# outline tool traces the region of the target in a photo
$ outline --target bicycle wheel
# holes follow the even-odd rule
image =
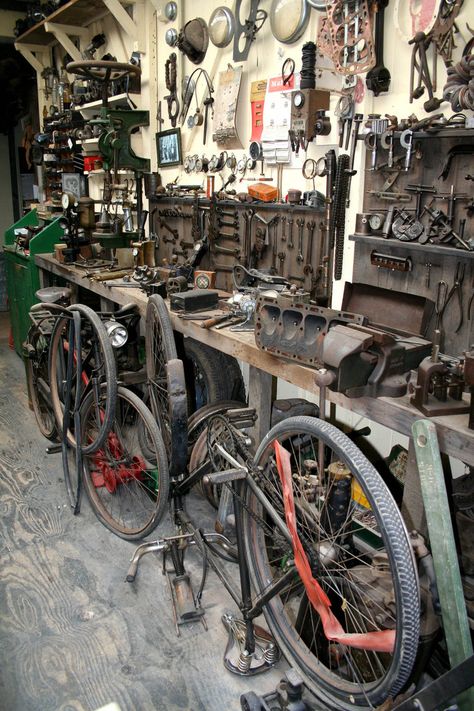
[[[101,426],[96,430],[96,439],[89,439],[83,449],[83,454],[91,453],[102,447],[113,419],[117,389],[117,379],[114,354],[111,343],[100,317],[90,308],[80,303],[68,307],[68,311],[80,313],[81,319],[81,344],[83,397],[90,391],[94,393],[96,403],[105,396],[105,404],[101,411]],[[66,367],[68,347],[67,336],[70,317],[65,316],[58,319],[52,331],[49,358],[49,375],[51,402],[58,428],[62,430],[64,396],[66,384]],[[72,429],[68,428],[67,441],[71,446],[76,447],[76,439]],[[75,382],[75,373],[72,378]]]
[[[54,412],[50,403],[50,392],[48,368],[49,340],[48,336],[44,335],[39,327],[32,325],[29,330],[24,350],[27,386],[34,413],[40,432],[50,441],[58,441],[58,432]]]
[[[293,417],[279,423],[264,438],[255,456],[258,486],[284,523],[285,519],[281,480],[275,461],[274,442],[278,441],[289,453],[297,532],[312,574],[326,595],[337,622],[349,634],[388,631],[393,647],[390,651],[374,651],[374,641],[363,643],[364,648],[355,648],[352,643],[328,639],[319,614],[309,600],[305,585],[296,568],[292,542],[287,528],[275,524],[275,514],[265,510],[249,486],[245,516],[245,542],[252,579],[259,595],[288,572],[289,578],[264,608],[268,624],[287,658],[302,674],[307,685],[322,702],[345,709],[378,705],[390,695],[395,696],[409,679],[417,650],[419,635],[419,588],[413,553],[401,515],[380,476],[349,438],[332,425],[312,417]],[[318,465],[320,454],[325,464]]]
[[[146,314],[146,368],[150,410],[160,427],[168,458],[169,476],[179,475],[185,470],[187,458],[187,408],[186,389],[183,364],[177,357],[174,337],[171,323],[165,303],[159,295],[153,295],[148,299]]]
[[[117,535],[128,540],[140,539],[149,534],[160,521],[166,508],[169,488],[169,479],[166,453],[159,429],[151,413],[137,395],[123,387],[119,387],[113,414],[113,421],[102,448],[91,454],[85,454],[83,448],[83,473],[84,487],[96,515],[103,524]],[[89,392],[81,406],[82,443],[96,439],[96,433],[101,426],[100,409],[105,406],[105,396],[100,399],[98,416],[93,393]],[[146,433],[147,446],[152,452],[151,462],[142,450],[140,431]]]

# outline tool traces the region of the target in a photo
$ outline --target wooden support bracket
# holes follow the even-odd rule
[[[137,23],[132,19],[119,0],[103,0],[104,5],[106,6],[112,15],[126,33],[132,40],[136,40],[139,34]]]
[[[23,44],[16,41],[15,48],[29,63],[40,76],[42,71],[51,64],[49,47],[42,45]]]
[[[45,22],[44,28],[47,32],[51,33],[71,57],[73,61],[81,61],[83,58],[81,52],[72,41],[70,37],[78,37],[82,39],[88,39],[90,35],[89,30],[85,28],[51,22]]]

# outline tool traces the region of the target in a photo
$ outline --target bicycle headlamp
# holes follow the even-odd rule
[[[125,326],[118,322],[114,320],[109,320],[104,322],[105,327],[109,338],[113,347],[115,348],[119,348],[123,347],[126,343],[128,339],[128,332]]]

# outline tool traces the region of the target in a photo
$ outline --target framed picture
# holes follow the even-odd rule
[[[181,135],[180,128],[175,128],[169,130],[163,131],[156,134],[157,151],[158,161],[158,167],[162,168],[180,165],[182,161]]]

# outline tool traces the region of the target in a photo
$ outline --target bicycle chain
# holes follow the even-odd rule
[[[349,181],[349,176],[350,156],[346,154],[341,154],[337,161],[334,198],[333,211],[333,228],[331,231],[331,237],[332,247],[335,243],[335,257],[334,276],[335,280],[340,280],[342,275],[343,258],[344,248],[344,234],[346,203]]]

